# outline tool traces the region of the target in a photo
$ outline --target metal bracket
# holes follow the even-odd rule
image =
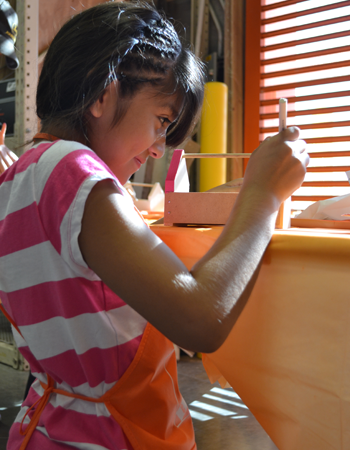
[[[38,41],[39,19],[39,0],[24,0],[17,2],[16,10],[19,22],[19,33],[17,39],[17,52],[20,64],[15,74],[16,82],[16,103],[15,136],[16,146],[20,146],[31,140],[38,128],[38,120],[36,115],[35,102],[38,73]]]
[[[191,41],[194,45],[196,57],[197,56],[201,58],[205,57],[208,53],[209,45],[209,0],[192,0],[191,5]]]

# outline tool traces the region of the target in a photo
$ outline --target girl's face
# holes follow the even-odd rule
[[[113,128],[112,125],[118,100],[117,82],[113,82],[106,89],[101,97],[90,109],[92,116],[90,123],[90,146],[97,154],[110,168],[122,184],[126,183],[130,177],[146,162],[149,156],[156,158],[162,157],[164,153],[167,128],[177,117],[182,107],[182,102],[177,95],[167,96],[161,95],[153,88],[145,87],[136,93],[129,102],[129,106],[123,118]]]

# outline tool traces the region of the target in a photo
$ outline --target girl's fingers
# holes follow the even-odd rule
[[[306,147],[307,145],[305,141],[301,140],[297,140],[297,141],[287,143],[291,146],[291,147],[293,151],[293,155],[299,159],[305,166],[306,167],[309,163],[309,159],[310,159],[308,154],[306,151]]]
[[[280,133],[286,141],[297,141],[300,135],[300,130],[299,128],[294,126],[295,127],[290,127],[283,130]]]
[[[1,174],[8,168],[6,167],[5,167],[1,158],[0,159],[0,174]]]
[[[11,159],[7,153],[5,153],[2,157],[2,158],[4,162],[7,167],[7,168],[11,166],[13,163],[12,159]]]
[[[12,162],[14,162],[18,160],[18,156],[10,150],[8,148],[8,155]]]
[[[18,159],[17,155],[16,155],[4,145],[0,145],[0,159],[2,172],[11,166],[14,162],[18,160]]]
[[[304,151],[306,150],[304,148],[300,153],[298,157],[300,161],[301,161],[305,168],[306,167],[308,166],[310,161],[310,157],[308,153]]]
[[[6,169],[9,168],[12,163],[9,163],[8,158],[6,156],[2,155],[1,156],[0,158],[3,165]]]
[[[290,146],[292,149],[294,154],[296,155],[301,153],[305,151],[307,143],[303,140],[298,140],[296,141],[287,141],[286,144]]]
[[[4,145],[5,140],[5,136],[7,128],[7,124],[5,123],[3,123],[0,131],[0,145]]]

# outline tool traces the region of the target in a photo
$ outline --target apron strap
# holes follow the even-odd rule
[[[4,315],[7,319],[17,331],[22,337],[23,337],[18,327],[14,321],[7,312],[2,305],[2,302],[0,298],[0,309]]]
[[[54,388],[55,383],[52,377],[47,373],[48,384],[40,383],[45,393],[27,410],[21,422],[19,433],[25,437],[20,447],[20,450],[25,450],[26,447],[32,435],[35,430],[40,419],[41,414],[49,400],[51,393],[55,393],[84,400],[95,403],[103,403],[111,397],[108,392],[98,399],[81,395],[70,393],[60,389]],[[0,309],[19,334],[23,337],[18,327],[14,321],[4,308],[0,298]],[[23,431],[23,424],[25,419],[31,410],[36,407],[37,406],[28,426]]]
[[[52,377],[47,374],[48,381],[47,385],[40,381],[40,383],[44,390],[44,394],[27,410],[22,420],[19,431],[22,436],[25,436],[24,440],[23,440],[19,450],[25,450],[27,445],[39,422],[42,413],[49,400],[51,393],[55,393],[63,395],[69,397],[76,398],[94,403],[104,403],[108,400],[110,396],[108,392],[100,398],[94,398],[81,395],[77,394],[70,393],[61,389],[54,388],[55,383]],[[36,407],[37,406],[33,415],[27,427],[23,431],[23,423],[26,417],[31,410]]]
[[[60,139],[60,138],[50,134],[46,133],[38,133],[34,135],[33,140],[40,139],[42,139],[50,141],[55,141]]]
[[[21,445],[19,450],[25,450],[26,447],[32,435],[35,430],[40,418],[42,412],[48,402],[50,395],[53,390],[54,382],[52,378],[48,374],[48,384],[42,397],[29,408],[23,418],[20,427],[20,434],[25,437]],[[30,422],[24,431],[22,430],[23,423],[25,419],[28,414],[36,405],[38,405]]]

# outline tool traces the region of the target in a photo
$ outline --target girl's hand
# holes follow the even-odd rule
[[[295,190],[299,188],[304,179],[307,167],[309,163],[309,156],[305,150],[306,144],[303,140],[299,140],[299,130],[296,126],[284,130],[278,134],[265,140],[261,144],[252,154],[246,170],[242,190],[246,185],[255,186],[263,195],[272,196],[280,203],[290,197]]]
[[[208,190],[207,192],[239,192],[243,185],[255,186],[261,193],[272,194],[276,198],[278,202],[282,202],[292,194],[301,184],[304,178],[306,172],[306,168],[309,163],[309,156],[305,151],[306,145],[304,141],[299,139],[299,129],[295,126],[282,131],[277,135],[266,139],[253,153],[250,159],[244,178],[240,178]]]
[[[6,123],[3,123],[0,132],[0,175],[15,162],[19,158],[9,149],[8,149],[4,143],[5,141],[5,136],[7,127]]]

